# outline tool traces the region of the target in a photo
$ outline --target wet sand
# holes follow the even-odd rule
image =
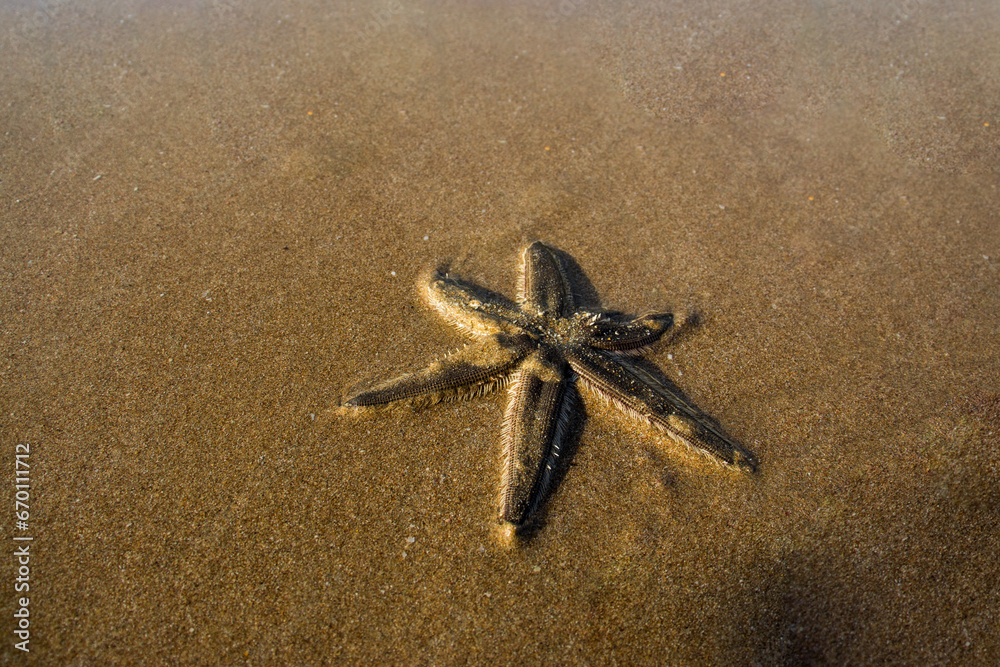
[[[31,661],[38,664],[187,663],[349,663],[844,664],[995,664],[999,661],[1000,415],[1000,192],[1000,8],[994,3],[746,3],[422,3],[391,0],[383,4],[8,3],[1,7],[0,270],[0,421],[9,499],[16,442],[31,445]],[[521,246],[540,239],[575,257],[611,310],[697,312],[697,328],[646,355],[761,459],[753,477],[712,466],[583,392],[587,415],[572,464],[530,542],[509,550],[495,537],[503,396],[353,419],[334,409],[345,387],[417,367],[468,340],[425,307],[416,291],[420,274],[439,265],[512,297]],[[13,646],[15,559],[0,559],[3,660],[25,659]],[[7,545],[17,532],[10,516],[0,524]]]

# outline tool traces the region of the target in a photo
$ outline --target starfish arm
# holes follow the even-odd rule
[[[571,283],[562,261],[553,249],[539,242],[534,242],[525,249],[522,256],[522,278],[519,290],[519,300],[537,315],[544,313],[560,317],[569,315],[575,308]]]
[[[529,355],[515,374],[509,389],[509,400],[502,431],[503,459],[501,502],[501,518],[516,527],[522,526],[544,502],[560,469],[559,457],[565,452],[575,401],[572,384],[566,377],[565,363],[558,355],[539,350]]]
[[[587,344],[601,349],[615,351],[632,351],[651,345],[661,338],[673,325],[674,319],[672,314],[647,314],[633,320],[622,322],[595,313],[590,315],[590,321],[587,326],[589,337]]]
[[[376,407],[406,400],[415,406],[420,406],[450,400],[476,397],[493,391],[505,385],[517,364],[529,353],[533,346],[527,339],[510,337],[498,334],[469,345],[434,362],[424,369],[380,383],[366,390],[353,393],[344,399],[342,406],[348,408]]]
[[[487,335],[501,333],[517,334],[524,327],[525,319],[523,314],[515,303],[506,297],[474,284],[446,274],[440,271],[434,271],[425,283],[425,295],[428,302],[442,317],[451,323],[476,335]]]
[[[628,359],[605,351],[577,347],[566,354],[573,369],[589,387],[631,416],[641,419],[664,431],[674,439],[695,451],[712,457],[719,462],[751,471],[756,470],[757,462],[753,454],[720,431],[709,418],[660,380]]]

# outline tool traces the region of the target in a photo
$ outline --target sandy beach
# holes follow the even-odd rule
[[[1000,63],[1000,4],[986,1],[930,2],[541,2],[16,2],[0,3],[0,351],[0,426],[8,514],[0,522],[0,664],[748,664],[1000,664]],[[418,282],[437,266],[513,298],[524,245],[538,239],[568,254],[587,273],[605,308],[631,314],[669,311],[697,315],[697,326],[644,355],[761,460],[755,475],[713,465],[581,389],[584,412],[574,456],[530,538],[512,547],[496,537],[504,392],[418,411],[403,407],[357,416],[337,408],[347,387],[413,370],[470,340],[425,305]]]

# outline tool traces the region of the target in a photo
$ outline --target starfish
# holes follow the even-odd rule
[[[503,524],[519,532],[545,502],[564,464],[580,411],[576,380],[629,415],[654,426],[671,439],[726,466],[753,472],[758,464],[755,457],[727,434],[636,353],[658,340],[675,325],[672,314],[647,314],[630,320],[617,313],[585,308],[574,288],[573,273],[566,255],[537,241],[524,248],[520,289],[515,301],[437,269],[423,283],[425,299],[443,318],[480,339],[414,373],[406,374],[348,395],[340,405],[357,411],[405,401],[419,407],[442,401],[476,397],[507,387],[508,401],[502,429],[503,464],[500,515]]]

